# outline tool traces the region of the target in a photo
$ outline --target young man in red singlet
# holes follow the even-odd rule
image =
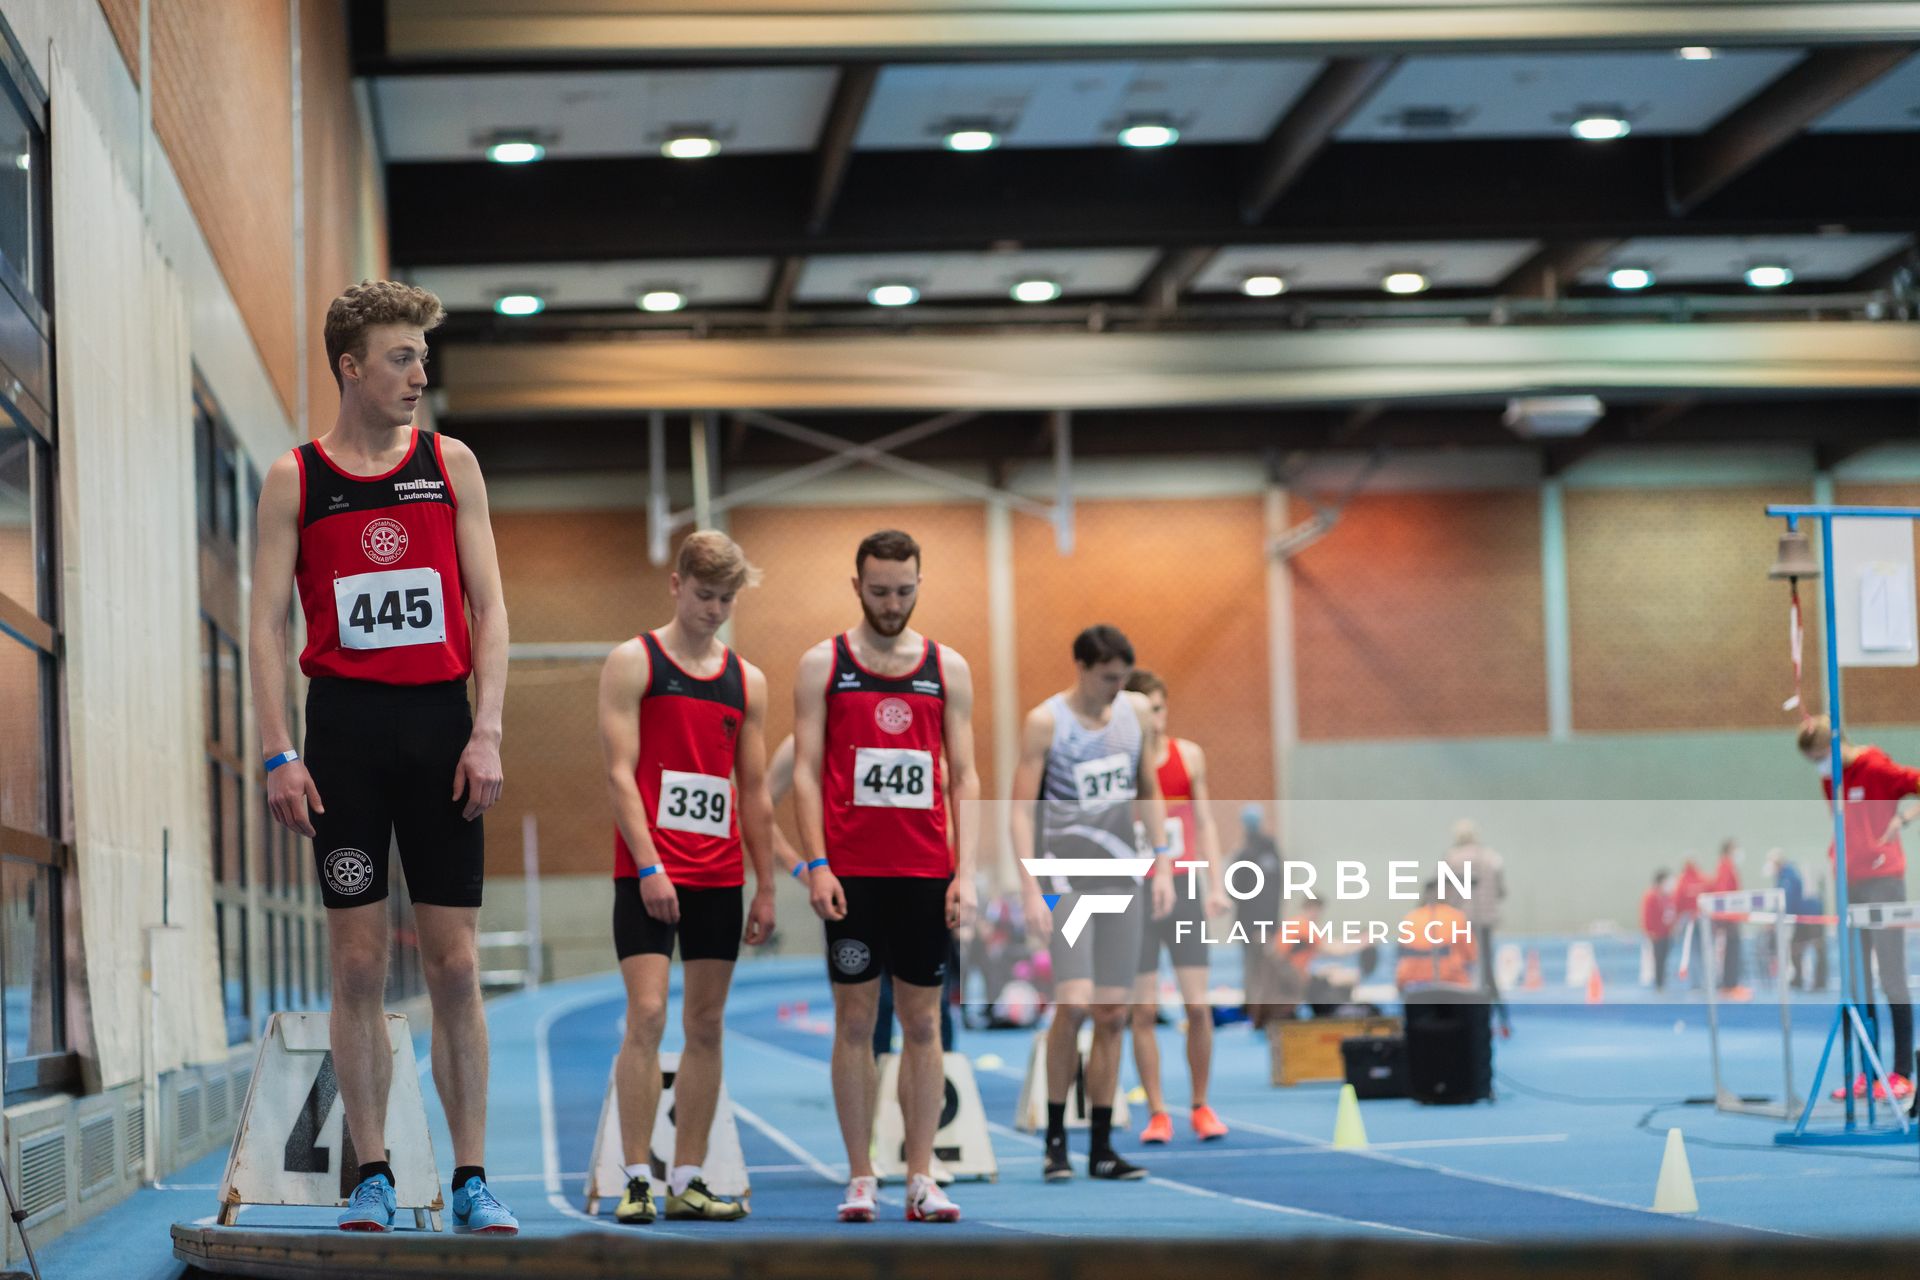
[[[832,1086],[852,1176],[838,1216],[842,1222],[873,1221],[876,1184],[870,1154],[876,1081],[872,1043],[881,970],[890,973],[903,1042],[900,1084],[908,1172],[907,1219],[951,1223],[960,1213],[930,1175],[944,1080],[937,1014],[949,957],[950,930],[971,918],[979,785],[973,762],[971,669],[956,651],[924,638],[908,626],[920,589],[921,548],[905,533],[889,530],[869,535],[858,547],[853,585],[864,617],[856,629],[815,645],[801,660],[796,683],[794,794],[813,907],[826,923],[828,969],[835,996]],[[954,800],[952,845],[948,837],[947,794]]]
[[[626,1033],[615,1065],[627,1188],[615,1214],[620,1223],[651,1223],[656,1215],[648,1175],[650,1141],[661,1088],[659,1049],[665,1022],[671,957],[677,938],[683,967],[683,1051],[675,1083],[675,1148],[665,1209],[668,1219],[731,1221],[748,1216],[746,1202],[713,1194],[702,1174],[721,1081],[723,1012],[743,936],[757,946],[773,933],[772,808],[766,787],[764,725],[766,677],[717,639],[741,589],[756,584],[759,575],[730,537],[704,530],[683,541],[670,582],[676,615],[667,625],[618,645],[603,668],[599,700],[600,729],[615,819],[613,933],[628,999]],[[752,902],[743,904],[743,827],[756,878]]]
[[[1207,998],[1209,950],[1201,935],[1205,920],[1223,916],[1231,907],[1224,889],[1226,867],[1211,807],[1206,756],[1196,742],[1167,736],[1167,686],[1152,671],[1136,668],[1125,688],[1146,697],[1161,752],[1153,762],[1166,810],[1166,837],[1176,872],[1174,909],[1166,916],[1145,922],[1131,1012],[1136,1067],[1148,1099],[1150,1119],[1139,1140],[1150,1145],[1169,1143],[1174,1135],[1162,1087],[1157,1036],[1159,962],[1163,947],[1171,956],[1187,1022],[1186,1047],[1190,1081],[1190,1120],[1195,1135],[1204,1141],[1222,1139],[1230,1130],[1207,1103],[1213,1040],[1212,1008]],[[1180,866],[1197,860],[1205,867]]]
[[[261,491],[250,616],[250,670],[268,774],[268,804],[276,821],[311,838],[327,920],[332,987],[331,1046],[349,1141],[361,1158],[342,1229],[388,1231],[395,1215],[394,1176],[383,1156],[391,1061],[383,1004],[390,942],[387,905],[390,843],[397,843],[415,910],[421,959],[433,1010],[432,1064],[455,1150],[452,1220],[457,1231],[513,1235],[518,1223],[488,1189],[483,1168],[489,1047],[479,985],[475,931],[485,863],[481,817],[501,792],[500,738],[507,659],[507,619],[481,471],[467,445],[411,427],[425,382],[426,336],[445,316],[438,299],[424,290],[386,280],[361,284],[332,301],[325,320],[325,345],[342,398],[333,428],[272,463]],[[304,752],[296,752],[285,713],[288,612],[295,583],[307,626],[300,668],[310,679]],[[465,682],[472,675],[477,708],[469,712]]]

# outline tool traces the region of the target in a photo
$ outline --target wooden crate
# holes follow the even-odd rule
[[[1403,1034],[1403,1021],[1397,1017],[1382,1016],[1363,1018],[1316,1018],[1303,1020],[1281,1019],[1267,1024],[1271,1064],[1271,1083],[1279,1087],[1306,1082],[1343,1081],[1345,1075],[1340,1043],[1347,1038],[1367,1036],[1393,1036]]]

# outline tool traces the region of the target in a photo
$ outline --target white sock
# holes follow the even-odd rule
[[[697,1165],[672,1166],[669,1181],[670,1194],[683,1195],[691,1181],[702,1176],[704,1167]]]
[[[637,1178],[644,1180],[649,1179],[650,1167],[648,1163],[644,1162],[622,1166],[625,1176],[630,1179]]]

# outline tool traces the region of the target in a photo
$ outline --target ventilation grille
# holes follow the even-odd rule
[[[202,1091],[199,1083],[181,1087],[177,1100],[176,1129],[178,1142],[183,1146],[191,1143],[199,1137],[202,1121]]]
[[[145,1156],[146,1133],[145,1124],[145,1108],[143,1103],[137,1102],[126,1107],[127,1157],[126,1168],[129,1173],[137,1173],[142,1167]]]
[[[235,1108],[244,1106],[250,1085],[251,1077],[251,1067],[235,1073],[232,1077],[232,1097]]]
[[[114,1152],[114,1118],[109,1112],[87,1122],[80,1128],[81,1160],[81,1195],[87,1197],[115,1180]]]
[[[32,1217],[64,1208],[66,1200],[67,1158],[65,1129],[58,1129],[23,1142],[20,1148],[20,1197],[23,1210]]]
[[[215,1129],[224,1124],[229,1112],[229,1094],[227,1081],[214,1080],[206,1085],[206,1122],[210,1128]]]

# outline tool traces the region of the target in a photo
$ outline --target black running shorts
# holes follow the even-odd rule
[[[1150,898],[1144,905],[1147,917],[1142,927],[1137,972],[1141,974],[1158,972],[1160,953],[1163,947],[1170,953],[1175,968],[1206,967],[1209,961],[1208,946],[1202,939],[1202,926],[1205,920],[1205,881],[1198,881],[1194,896],[1189,899],[1189,872],[1177,869],[1174,875],[1175,901],[1169,915],[1157,920],[1151,919]],[[1183,920],[1186,924],[1183,939],[1179,925]],[[1144,894],[1150,887],[1151,880],[1142,885]]]
[[[481,904],[484,869],[483,819],[462,816],[468,797],[452,798],[456,768],[473,729],[464,681],[404,686],[320,676],[310,681],[303,758],[325,808],[312,814],[314,858],[322,899],[327,908],[347,908],[382,902],[389,894],[389,849],[397,842],[410,899],[417,904],[475,908]]]
[[[681,960],[737,960],[741,948],[744,923],[743,886],[700,888],[675,886],[679,909],[678,924],[665,924],[647,913],[637,877],[621,877],[614,880],[613,934],[619,960],[638,955],[672,956],[677,938]]]
[[[1054,983],[1091,978],[1095,989],[1121,989],[1130,992],[1138,972],[1141,936],[1148,922],[1150,899],[1147,885],[1107,880],[1085,880],[1086,890],[1077,886],[1060,897],[1052,913],[1053,923],[1049,946]],[[1087,894],[1110,895],[1131,894],[1131,900],[1123,912],[1091,914],[1084,918],[1077,938],[1070,944],[1065,936],[1080,898]]]
[[[840,921],[825,921],[829,977],[836,983],[855,984],[879,978],[883,969],[894,978],[914,986],[940,987],[946,979],[951,934],[946,924],[946,897],[951,877],[851,876],[840,878],[846,901],[846,916]]]

